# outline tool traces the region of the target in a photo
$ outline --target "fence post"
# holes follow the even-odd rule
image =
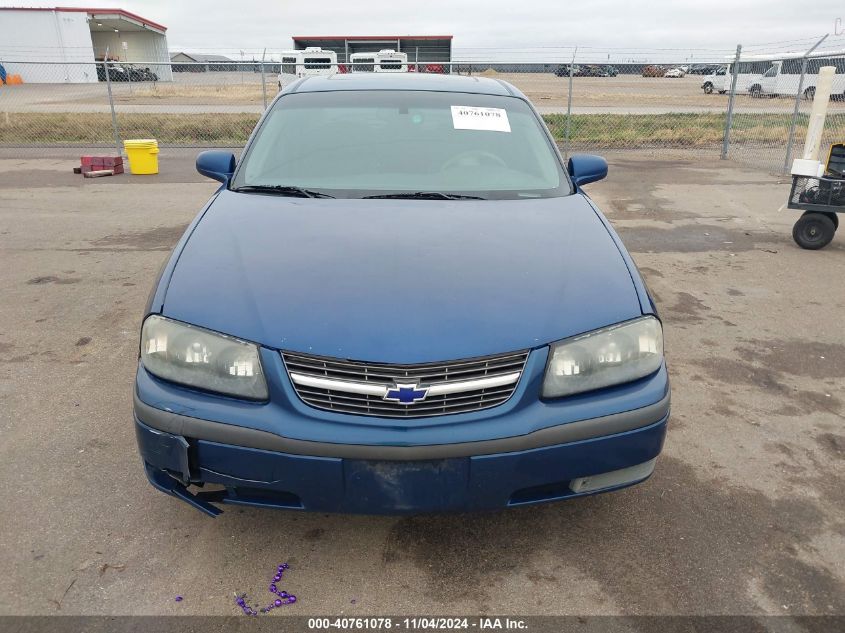
[[[571,120],[572,98],[573,85],[574,65],[577,52],[577,45],[573,52],[572,58],[569,69],[568,88],[567,114],[566,119],[564,141],[564,150],[563,155],[564,159],[568,159],[571,127]]]
[[[263,95],[263,107],[265,111],[267,108],[267,96],[265,76],[265,65],[264,65],[266,53],[266,47],[262,53],[261,70],[262,91]]]
[[[109,48],[107,47],[105,52],[103,64],[106,79],[112,123],[115,145],[118,156],[122,155],[122,147],[116,115],[111,85],[109,68],[108,66]]]
[[[740,56],[741,56],[742,45],[738,43],[732,69],[733,69],[727,109],[724,133],[720,159],[725,160],[728,155],[730,140],[730,131],[731,131],[736,90],[738,80]]]
[[[818,42],[805,53],[802,59],[802,64],[790,127],[783,169],[783,173],[789,173],[791,166],[794,140],[800,108],[800,102],[803,95],[803,87],[808,64],[808,56],[829,36],[826,33]]]

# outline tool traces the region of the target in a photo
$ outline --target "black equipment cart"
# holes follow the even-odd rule
[[[832,145],[825,176],[818,178],[803,176],[794,176],[787,208],[805,210],[793,228],[793,238],[798,245],[806,249],[816,250],[824,247],[832,241],[839,224],[838,213],[845,213],[845,144]]]

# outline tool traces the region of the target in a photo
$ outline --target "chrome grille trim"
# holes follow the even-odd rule
[[[295,391],[303,402],[315,408],[356,415],[402,418],[425,417],[468,412],[497,406],[504,403],[513,395],[530,352],[522,351],[501,355],[442,363],[432,363],[412,365],[392,365],[354,361],[286,352],[281,354]],[[424,400],[412,403],[402,403],[385,399],[389,390],[395,389],[400,383],[412,383],[427,391]]]
[[[289,373],[292,382],[297,386],[316,387],[324,389],[357,394],[378,396],[383,398],[392,385],[372,383],[365,383],[327,379],[294,372]],[[520,376],[520,371],[508,374],[479,379],[462,381],[455,380],[432,385],[428,389],[428,396],[455,394],[468,391],[479,390],[513,384],[517,382]]]

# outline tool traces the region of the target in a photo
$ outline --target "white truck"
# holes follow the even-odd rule
[[[351,69],[353,73],[360,72],[408,72],[408,58],[407,53],[396,51],[392,49],[383,49],[377,52],[359,52],[350,54]]]
[[[333,75],[338,72],[337,56],[336,52],[315,47],[308,47],[303,50],[282,51],[280,72],[278,76],[278,86],[280,90],[297,79],[308,76]]]

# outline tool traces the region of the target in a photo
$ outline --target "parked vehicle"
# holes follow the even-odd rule
[[[561,64],[554,72],[555,76],[562,77],[568,77],[570,74],[570,64]],[[572,65],[572,72],[573,76],[577,76],[580,71],[580,67],[577,65]]]
[[[701,87],[705,94],[712,94],[715,90],[721,94],[725,93],[729,89],[730,84],[726,82],[725,77],[729,66],[721,66],[703,78]]]
[[[709,75],[714,73],[723,66],[716,64],[693,64],[688,68],[687,74],[700,75]]]
[[[662,67],[655,65],[648,65],[643,68],[642,73],[642,77],[662,77],[666,74],[666,69]]]
[[[413,66],[416,70],[416,72],[424,73],[439,74],[448,74],[449,70],[449,66],[444,64],[436,63],[428,63],[424,64],[414,64]]]
[[[573,76],[580,77],[616,77],[619,71],[614,67],[595,64],[587,65],[573,65]],[[570,73],[568,64],[558,66],[554,73],[557,77],[568,77]]]
[[[308,76],[326,76],[333,75],[339,72],[336,52],[315,47],[308,47],[304,50],[282,51],[280,70],[278,77],[278,86],[280,90],[297,79]]]
[[[108,69],[109,80],[113,82],[135,82],[158,81],[158,75],[147,68],[142,68],[129,64],[125,64],[109,62],[106,65]],[[102,62],[97,62],[96,66],[97,72],[98,81],[106,81],[106,70]]]
[[[341,82],[318,76],[284,91],[263,114],[238,163],[231,152],[207,151],[197,157],[197,170],[222,184],[187,230],[163,268],[148,302],[140,336],[140,356],[134,388],[134,426],[145,472],[152,485],[212,516],[220,512],[213,502],[326,512],[413,513],[494,509],[547,502],[623,488],[650,477],[666,433],[671,401],[661,326],[652,297],[619,237],[582,187],[607,176],[607,163],[598,156],[573,155],[565,163],[537,112],[517,87],[486,77],[352,73]]]
[[[377,52],[357,52],[350,55],[351,68],[353,73],[358,72],[408,72],[408,58],[407,53],[397,51],[390,49],[384,49]]]
[[[820,67],[829,66],[834,66],[836,71],[831,92],[831,98],[837,100],[845,99],[845,50],[834,54],[828,52],[810,57],[807,61],[807,67],[803,82],[800,81],[803,58],[789,57],[784,59],[772,61],[770,67],[760,75],[748,80],[746,85],[748,93],[754,97],[796,96],[798,92],[800,83],[801,94],[804,99],[812,100],[815,95]]]
[[[663,76],[669,78],[682,78],[687,74],[682,67],[676,67],[666,71]]]
[[[578,75],[578,76],[591,77],[606,77],[610,76],[605,67],[601,65],[588,65],[586,66],[582,66]]]
[[[126,69],[122,66],[108,61],[105,65],[101,62],[96,62],[97,76],[99,81],[107,81],[107,72],[108,74],[108,80],[115,82],[126,82],[131,80],[130,76]]]
[[[129,74],[130,80],[134,82],[135,81],[141,82],[146,81],[158,81],[158,75],[151,71],[149,67],[142,68],[132,65],[125,65],[124,67]]]
[[[765,59],[752,59],[739,62],[736,89],[736,94],[746,94],[749,81],[771,66],[771,61]],[[733,76],[733,63],[721,67],[712,74],[704,78],[701,86],[705,94],[710,94],[714,91],[723,94],[730,90]]]

